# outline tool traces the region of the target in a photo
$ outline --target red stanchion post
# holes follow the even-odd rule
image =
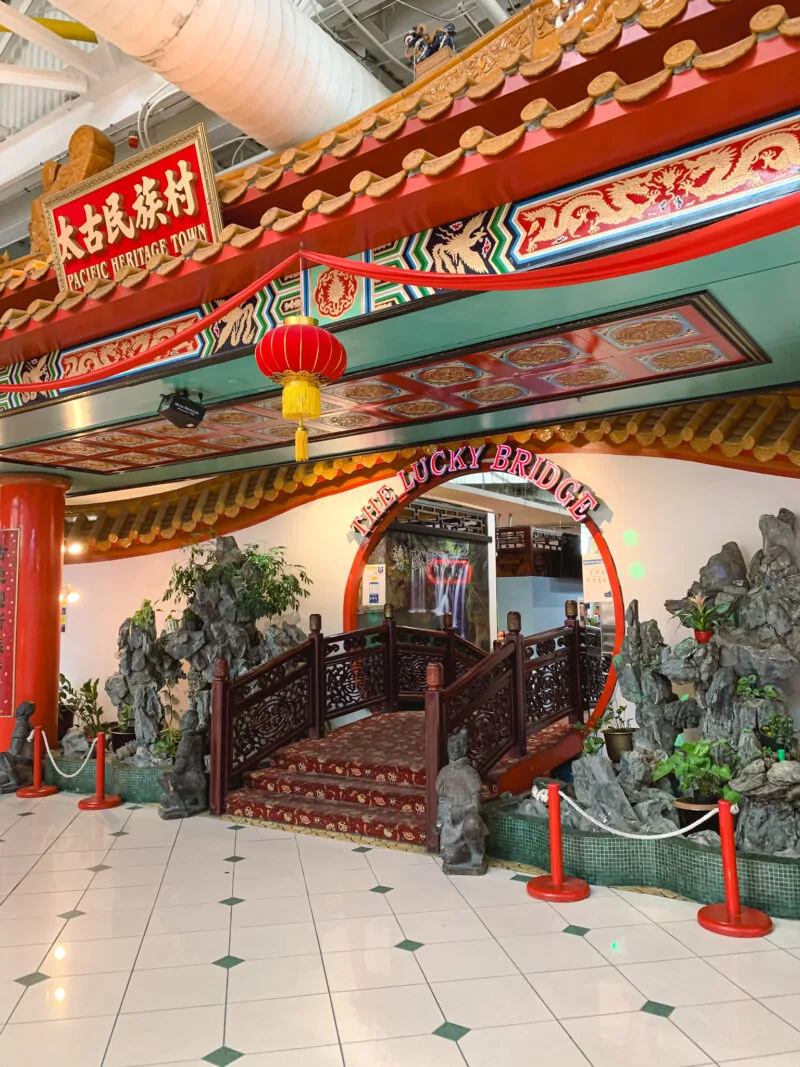
[[[24,786],[16,791],[16,795],[21,798],[41,798],[53,795],[60,791],[56,785],[45,785],[42,780],[44,755],[43,750],[43,738],[41,726],[34,726],[33,778],[32,786]]]
[[[122,805],[122,799],[118,796],[105,796],[105,733],[99,732],[97,736],[96,763],[96,791],[95,796],[82,798],[78,803],[78,807],[84,810],[105,810]]]
[[[547,901],[575,902],[587,898],[590,894],[590,886],[584,881],[574,877],[564,877],[563,868],[560,807],[561,807],[559,783],[548,783],[549,833],[551,874],[534,877],[527,884],[527,892],[531,897]]]
[[[738,874],[735,845],[733,816],[730,802],[722,800],[718,802],[722,863],[726,902],[706,905],[699,910],[697,918],[700,925],[711,932],[733,937],[761,937],[772,931],[772,921],[765,913],[757,909],[741,906],[739,892]]]

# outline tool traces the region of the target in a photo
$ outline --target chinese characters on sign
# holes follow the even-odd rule
[[[0,716],[10,716],[14,714],[14,668],[17,604],[18,552],[19,531],[15,529],[0,530]]]
[[[410,469],[398,471],[402,487],[399,497],[391,487],[382,486],[351,523],[351,530],[364,536],[370,533],[389,506],[397,500],[401,500],[414,488],[448,475],[480,469],[489,445],[484,444],[477,447],[463,445],[458,448],[439,449],[415,462]],[[499,444],[495,449],[489,469],[506,473],[529,480],[536,486],[552,494],[556,501],[570,513],[576,522],[582,522],[590,511],[597,507],[598,500],[591,492],[570,476],[558,465],[544,456],[534,454],[525,448]]]
[[[220,216],[211,163],[203,128],[198,126],[46,199],[44,208],[60,289],[80,289],[92,278],[111,280],[123,267],[141,268],[155,255],[174,256],[193,238],[214,242],[220,230]]]

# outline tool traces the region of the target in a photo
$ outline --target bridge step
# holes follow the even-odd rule
[[[294,796],[352,804],[372,806],[396,811],[423,814],[425,810],[424,788],[378,781],[371,779],[298,772],[271,767],[250,772],[244,776],[246,788],[275,795]]]
[[[252,789],[241,789],[229,793],[226,799],[225,813],[230,815],[301,827],[311,828],[327,832],[356,834],[382,840],[416,844],[425,844],[425,814],[409,813],[366,804],[335,802],[282,794],[273,794]]]

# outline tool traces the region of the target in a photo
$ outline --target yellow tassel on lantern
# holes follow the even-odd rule
[[[315,376],[307,372],[286,373],[281,378],[283,387],[282,400],[282,413],[284,418],[293,420],[300,419],[315,419],[321,417],[321,399],[319,381]]]
[[[295,435],[295,458],[298,463],[304,462],[308,460],[308,434],[301,421]]]

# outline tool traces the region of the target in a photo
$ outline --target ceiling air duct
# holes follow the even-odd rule
[[[379,102],[387,94],[385,88],[290,0],[64,0],[58,0],[59,8],[152,69],[199,102],[272,150],[301,142],[342,123]]]

